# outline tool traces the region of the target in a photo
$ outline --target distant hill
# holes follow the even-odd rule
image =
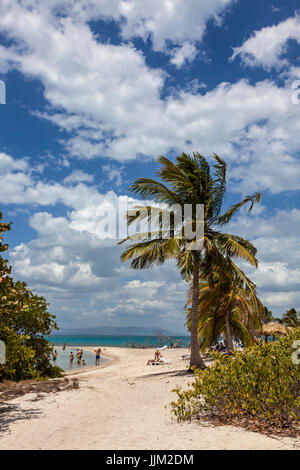
[[[156,336],[158,332],[167,336],[182,336],[182,334],[172,332],[160,328],[138,327],[96,327],[92,328],[62,328],[52,336],[66,335],[83,336],[103,336],[101,335],[110,336]]]

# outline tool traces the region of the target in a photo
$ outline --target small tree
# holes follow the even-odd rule
[[[274,320],[274,318],[271,310],[270,310],[265,306],[264,305],[263,320],[262,318],[263,323],[268,323]]]
[[[282,322],[285,326],[294,327],[300,325],[300,320],[299,315],[295,309],[296,308],[291,308],[291,309],[284,313],[283,317],[282,318]]]
[[[52,351],[52,347],[44,337],[50,335],[53,330],[58,328],[55,320],[55,316],[49,313],[48,309],[48,305],[44,297],[38,296],[33,294],[24,282],[14,281],[10,275],[11,269],[8,265],[8,261],[3,259],[0,254],[0,339],[5,343],[6,349],[6,364],[2,366],[1,372],[1,376],[8,379],[17,380],[60,375],[60,369],[51,365],[49,358]],[[10,225],[2,222],[0,225],[0,252],[6,251],[8,246],[2,243],[3,238],[2,234],[10,229]],[[0,212],[0,221],[3,215]]]

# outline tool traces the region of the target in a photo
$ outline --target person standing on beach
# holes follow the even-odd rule
[[[69,357],[70,357],[70,364],[72,365],[74,360],[74,356],[72,350]]]
[[[64,351],[66,347],[66,343],[64,343],[63,346],[62,350],[63,348],[63,352]]]
[[[96,349],[95,352],[96,354],[95,365],[99,365],[100,363],[100,359],[101,349],[100,347]]]
[[[81,363],[81,353],[79,349],[77,349],[76,356],[77,360],[77,364],[80,365]]]

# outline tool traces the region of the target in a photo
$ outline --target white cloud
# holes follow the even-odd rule
[[[156,41],[174,40],[180,43],[181,39],[176,39],[176,34],[182,35],[185,50],[186,46],[185,35],[192,31],[196,39],[200,39],[206,20],[231,2],[224,0],[196,2],[184,2],[177,0],[165,2],[157,9],[153,1],[125,2],[115,2],[111,9],[107,9],[104,2],[90,2],[83,11],[83,2],[76,2],[76,6],[65,1],[60,7],[67,8],[68,18],[51,16],[50,10],[59,4],[54,1],[49,3],[34,1],[28,1],[21,4],[12,4],[7,0],[3,0],[1,8],[1,26],[8,36],[18,41],[19,49],[14,46],[9,51],[14,64],[25,74],[41,79],[45,87],[45,96],[54,108],[65,109],[66,113],[49,115],[42,113],[36,114],[48,118],[67,130],[75,130],[77,134],[66,142],[66,148],[70,154],[85,158],[106,155],[118,159],[132,159],[138,154],[152,155],[166,151],[169,146],[163,132],[167,127],[174,128],[175,123],[163,118],[165,111],[164,103],[160,99],[160,94],[164,81],[164,74],[159,70],[153,70],[146,66],[142,54],[134,49],[131,44],[115,46],[99,43],[83,20],[93,18],[98,15],[102,17],[110,16],[116,10],[120,16],[127,18],[128,34],[130,30],[135,36],[136,26],[141,16],[147,14],[147,28],[164,31],[165,37]],[[167,32],[166,25],[168,14],[174,31],[173,35]],[[173,18],[186,24],[186,28],[178,28]],[[190,27],[190,21],[196,21],[198,28]],[[163,28],[155,26],[163,20]],[[181,14],[176,15],[180,8]]]
[[[275,214],[271,216],[267,216],[264,210],[259,214],[251,216],[241,216],[228,227],[224,229],[230,233],[236,233],[250,240],[258,250],[257,256],[259,261],[259,270],[245,268],[252,279],[257,284],[262,301],[276,314],[280,314],[289,308],[295,307],[300,310],[300,243],[298,234],[300,230],[300,210],[296,209],[291,210],[277,210]]]
[[[121,2],[122,7],[122,12],[127,21],[122,25],[122,34],[124,38],[131,38],[135,36],[139,36],[145,39],[151,36],[155,50],[164,50],[167,41],[181,44],[187,40],[191,42],[200,41],[205,33],[207,21],[212,18],[219,19],[225,8],[234,2],[230,0],[197,0],[167,0],[163,2],[159,0],[135,0],[127,2]]]
[[[260,66],[268,70],[275,66],[278,69],[288,65],[288,60],[281,57],[286,51],[288,40],[295,40],[300,45],[300,15],[296,15],[276,25],[270,27],[266,27],[258,31],[255,31],[254,34],[239,47],[234,48],[234,52],[232,56],[232,61],[238,56],[240,56],[244,63],[249,66]]]
[[[30,285],[45,295],[60,312],[61,305],[70,307],[69,317],[82,322],[84,312],[88,309],[90,313],[90,324],[96,323],[109,324],[117,319],[124,325],[129,322],[138,323],[142,317],[146,322],[180,330],[184,322],[183,308],[186,300],[187,285],[181,280],[174,263],[169,263],[161,268],[139,271],[130,270],[127,265],[120,265],[119,257],[121,250],[113,241],[101,239],[95,228],[97,224],[97,214],[93,205],[86,199],[83,209],[75,209],[64,217],[55,217],[46,212],[35,213],[30,220],[30,225],[37,232],[37,237],[28,243],[23,243],[12,250],[11,257],[14,268],[14,275],[30,281]],[[246,266],[246,271],[257,284],[262,301],[276,314],[280,314],[290,307],[300,308],[300,290],[299,249],[300,211],[295,209],[289,212],[279,211],[272,217],[261,215],[239,217],[227,230],[232,233],[237,233],[251,240],[257,248],[260,265],[257,271]]]
[[[94,176],[86,173],[81,170],[76,170],[71,173],[71,174],[64,178],[64,183],[72,183],[87,182],[91,182],[94,180]]]
[[[61,141],[69,155],[84,158],[107,156],[120,161],[138,158],[142,155],[155,156],[168,153],[171,149],[179,152],[197,150],[208,156],[215,152],[232,162],[233,187],[244,192],[267,189],[275,193],[287,189],[294,190],[300,188],[299,173],[299,161],[296,157],[300,149],[299,141],[300,119],[298,109],[291,101],[292,92],[289,81],[285,87],[279,87],[267,80],[253,85],[244,80],[232,84],[222,83],[215,89],[202,94],[191,90],[174,95],[162,101],[160,94],[164,84],[165,76],[162,70],[148,68],[141,52],[137,51],[130,43],[117,46],[98,42],[82,19],[83,11],[80,4],[68,18],[47,16],[45,12],[48,7],[57,4],[53,1],[46,7],[44,2],[38,2],[39,8],[25,11],[23,5],[32,5],[33,1],[21,4],[14,4],[4,0],[0,8],[2,29],[11,37],[19,41],[11,52],[11,56],[20,71],[29,76],[39,78],[45,86],[45,97],[53,108],[37,115],[49,119],[71,134],[69,139]],[[128,17],[133,14],[130,2],[122,2],[122,8],[128,7]],[[91,1],[91,17],[97,16],[95,4]],[[171,13],[176,2],[165,2]],[[211,2],[215,6],[224,6],[226,2]],[[104,16],[111,14],[105,10]],[[206,8],[211,9],[205,1]]]
[[[70,187],[62,184],[50,184],[39,182],[38,177],[30,175],[26,160],[16,160],[4,154],[0,160],[0,168],[10,167],[3,181],[9,181],[16,171],[22,184],[15,184],[10,193],[1,192],[0,201],[22,204],[29,208],[32,204],[40,206],[61,203],[68,209],[65,216],[57,217],[47,212],[35,212],[30,218],[30,225],[37,235],[29,242],[20,244],[11,251],[10,256],[14,269],[14,276],[28,281],[30,286],[47,297],[54,309],[64,321],[80,322],[88,309],[89,325],[96,324],[100,318],[104,325],[121,318],[121,324],[139,322],[138,318],[144,318],[147,323],[182,330],[184,321],[183,308],[186,298],[187,285],[181,280],[174,264],[170,263],[162,268],[136,272],[120,262],[121,248],[116,245],[116,240],[107,239],[100,222],[106,209],[117,208],[108,214],[108,220],[116,216],[119,197],[113,191],[103,194],[81,183]],[[258,270],[247,269],[248,274],[257,283],[262,300],[278,315],[291,306],[300,307],[299,283],[300,244],[298,235],[300,230],[300,210],[278,211],[271,217],[263,207],[250,217],[243,214],[225,230],[251,240],[257,248],[260,265]],[[69,308],[68,314],[61,310],[62,305]],[[135,199],[130,199],[131,205],[136,203]]]
[[[113,182],[115,182],[115,185],[118,187],[122,185],[123,181],[122,177],[123,167],[121,167],[117,168],[111,165],[104,165],[102,168],[103,171],[107,174],[108,180],[108,181]]]
[[[188,92],[171,97],[164,102],[158,99],[152,102],[151,107],[146,109],[143,103],[139,103],[140,108],[135,115],[130,116],[130,126],[127,120],[125,111],[116,128],[120,133],[118,137],[106,142],[106,153],[120,161],[135,157],[142,153],[149,155],[166,154],[172,148],[178,151],[190,151],[197,149],[208,156],[215,152],[230,160],[234,165],[231,175],[238,182],[234,188],[244,192],[267,189],[274,193],[288,189],[293,190],[300,188],[299,173],[299,160],[296,156],[300,149],[297,136],[300,128],[300,119],[297,107],[291,101],[292,91],[288,84],[283,89],[268,80],[252,85],[243,80],[232,85],[223,83],[217,88],[202,95]],[[97,131],[79,131],[79,136],[72,138],[68,144],[68,150],[72,153],[87,157],[98,155],[103,151],[103,141],[97,141]],[[146,121],[139,112],[147,116]]]
[[[183,307],[185,302],[187,287],[174,268],[171,284],[168,268],[154,269],[144,274],[145,280],[137,279],[136,276],[143,277],[143,273],[128,269],[128,266],[122,265],[120,270],[120,260],[121,248],[117,246],[115,241],[100,239],[92,223],[97,224],[97,216],[94,206],[85,200],[86,205],[83,219],[83,211],[74,211],[66,217],[55,217],[46,212],[37,212],[30,218],[30,226],[38,233],[35,239],[27,243],[22,243],[13,249],[10,256],[14,269],[14,276],[30,282],[30,286],[45,296],[51,304],[51,310],[58,315],[59,323],[65,326],[74,326],[84,321],[85,326],[101,324],[107,326],[118,320],[118,325],[139,324],[142,318],[145,326],[158,326],[183,331],[184,320]],[[150,274],[152,280],[147,280]]]
[[[68,16],[74,21],[82,23],[92,20],[102,19],[114,20],[120,23],[121,34],[124,39],[131,39],[135,37],[140,37],[145,40],[151,37],[155,50],[164,50],[167,41],[179,44],[187,40],[192,42],[201,40],[205,32],[207,21],[213,18],[218,25],[222,20],[222,16],[227,7],[234,3],[234,0],[187,0],[167,0],[163,2],[159,0],[106,0],[77,0],[76,2],[67,0],[47,0],[47,2],[40,0],[22,0],[21,6],[14,5],[8,0],[2,0],[3,6],[14,11],[20,8],[46,16],[62,15]]]
[[[191,151],[197,149],[207,156],[215,152],[229,161],[232,187],[237,191],[248,192],[268,189],[273,193],[300,189],[299,144],[300,119],[298,107],[292,104],[290,82],[281,87],[267,80],[254,84],[241,80],[233,84],[221,83],[216,89],[199,93],[199,83],[193,83],[189,90],[161,99],[165,78],[164,71],[147,66],[144,56],[129,42],[116,45],[101,42],[92,32],[87,22],[92,19],[123,19],[120,25],[123,41],[129,41],[137,35],[145,40],[151,35],[154,49],[166,52],[178,68],[195,57],[195,46],[203,37],[208,19],[220,15],[231,2],[227,0],[170,0],[163,2],[143,0],[94,0],[73,2],[53,0],[24,0],[17,2],[2,0],[0,7],[1,30],[14,45],[0,48],[0,64],[2,72],[15,67],[28,77],[40,79],[44,86],[47,109],[35,113],[38,117],[48,119],[69,133],[70,138],[61,141],[69,157],[90,158],[107,156],[122,162],[142,155],[155,156],[171,151]],[[137,274],[119,263],[120,249],[101,237],[103,227],[98,223],[106,206],[117,204],[118,197],[113,191],[103,195],[83,182],[92,182],[92,176],[80,170],[72,172],[62,184],[45,182],[38,173],[38,167],[30,168],[27,159],[15,159],[4,153],[0,153],[0,202],[49,207],[61,202],[69,211],[64,217],[55,217],[47,212],[36,212],[30,219],[31,227],[38,233],[36,239],[19,245],[11,252],[16,274],[32,283],[56,305],[69,309],[71,321],[79,321],[83,314],[93,323],[100,317],[106,321],[117,316],[120,322],[143,317],[149,324],[153,320],[177,325],[182,324],[186,288],[172,266]],[[235,227],[258,246],[261,268],[253,275],[268,306],[278,311],[284,306],[300,306],[299,289],[299,211],[295,210],[266,218],[265,211],[259,212],[252,218],[239,218]],[[267,69],[287,65],[281,57],[289,38],[299,41],[299,16],[260,31],[233,52],[251,65],[261,65]],[[103,166],[108,178],[118,186],[122,183],[122,169],[110,164]],[[285,72],[292,77],[300,72],[295,66]]]
[[[185,63],[188,62],[192,62],[196,56],[197,52],[196,48],[193,44],[188,42],[184,42],[181,47],[177,48],[173,50],[171,55],[172,57],[170,61],[173,64],[178,68],[182,68]]]
[[[29,165],[26,159],[15,159],[12,157],[8,155],[3,152],[0,152],[0,171],[5,173],[23,171],[21,172],[28,171],[29,169]]]

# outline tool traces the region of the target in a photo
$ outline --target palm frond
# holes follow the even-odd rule
[[[245,260],[255,267],[258,267],[258,262],[255,256],[256,250],[254,246],[248,241],[240,237],[225,233],[217,233],[216,236],[216,240],[222,253],[227,257],[232,258],[240,258]]]
[[[215,157],[216,163],[212,166],[214,166],[214,172],[215,178],[212,185],[212,190],[211,192],[212,196],[210,206],[210,212],[208,215],[209,218],[213,220],[219,215],[222,205],[224,201],[224,197],[226,192],[226,175],[227,165],[225,161],[220,158],[217,154],[214,154],[214,159]]]
[[[256,192],[254,195],[245,197],[242,201],[234,205],[223,214],[220,216],[216,218],[216,223],[221,226],[222,226],[228,223],[232,218],[239,210],[241,208],[246,204],[250,202],[250,205],[247,212],[251,212],[254,206],[254,204],[258,204],[260,202],[261,198],[261,193]]]
[[[176,193],[171,190],[161,183],[152,179],[148,178],[139,178],[131,185],[130,190],[135,193],[140,195],[144,199],[151,199],[158,203],[164,203],[170,205],[178,203],[180,204],[181,202]]]

